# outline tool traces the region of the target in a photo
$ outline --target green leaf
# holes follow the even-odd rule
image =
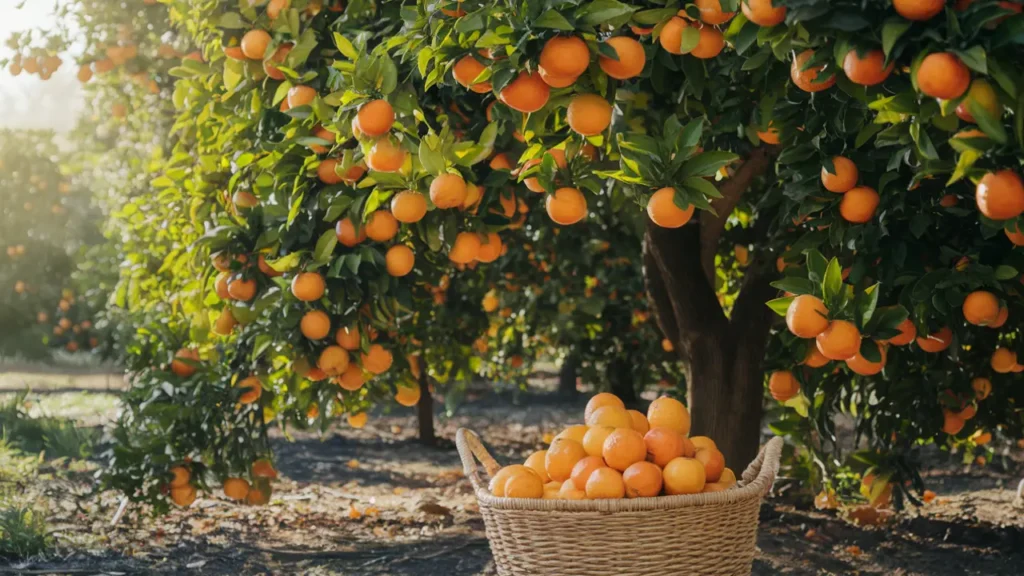
[[[322,261],[327,260],[333,252],[337,245],[338,241],[335,231],[333,229],[329,229],[322,233],[316,244],[313,256],[315,260]]]
[[[842,271],[838,259],[834,258],[829,261],[822,283],[822,289],[823,299],[826,306],[831,312],[835,313],[836,304],[841,301],[843,288]]]
[[[871,320],[877,306],[880,291],[878,282],[872,286],[866,289],[864,293],[866,297],[859,300],[858,305],[858,313],[861,319],[860,326],[867,326]]]
[[[795,276],[787,276],[771,283],[771,286],[783,291],[792,293],[796,295],[815,294],[815,285],[811,280]]]
[[[287,272],[293,269],[298,265],[303,254],[302,250],[288,254],[280,258],[273,260],[268,260],[267,263],[271,268],[278,272]]]
[[[712,176],[722,167],[736,161],[739,157],[738,155],[730,152],[720,151],[710,151],[695,156],[685,163],[681,172],[683,177],[688,177],[692,176],[703,177]]]
[[[588,26],[597,26],[605,24],[613,27],[622,26],[638,8],[613,0],[594,0],[585,3],[577,11],[576,15],[579,21]]]
[[[883,24],[882,33],[882,46],[884,54],[888,58],[896,42],[906,31],[910,29],[912,22],[901,18],[890,18]]]
[[[534,27],[554,29],[568,31],[576,29],[561,13],[555,10],[547,10],[533,22]]]
[[[220,15],[215,25],[220,28],[235,29],[239,29],[250,28],[250,26],[240,14],[233,12],[227,12]]]
[[[829,263],[819,251],[815,249],[805,251],[808,272],[808,276],[811,281],[820,284],[824,279]]]
[[[1006,265],[999,265],[995,271],[995,276],[997,280],[1004,281],[1015,279],[1020,273],[1016,268]]]
[[[980,45],[975,45],[967,50],[954,50],[953,52],[958,55],[963,63],[968,67],[981,74],[988,74],[987,59],[984,48]]]
[[[794,299],[794,297],[784,297],[771,300],[766,303],[777,315],[785,317],[790,305]]]
[[[338,32],[334,32],[333,35],[335,45],[344,57],[351,61],[355,61],[360,57],[358,52],[350,41]]]

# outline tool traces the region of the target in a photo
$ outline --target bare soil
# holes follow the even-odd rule
[[[232,575],[283,574],[325,575],[334,574],[484,575],[495,574],[478,509],[452,442],[456,428],[466,426],[482,434],[492,454],[502,463],[520,460],[543,445],[543,438],[580,419],[584,401],[565,401],[546,394],[472,394],[454,417],[438,419],[439,447],[425,448],[414,439],[416,424],[412,411],[376,415],[362,431],[343,427],[322,439],[302,433],[292,442],[277,437],[277,463],[282,475],[269,506],[242,507],[210,493],[187,509],[158,518],[142,507],[130,507],[116,528],[109,525],[120,500],[113,493],[85,496],[78,507],[67,497],[51,510],[51,523],[58,546],[54,555],[0,566],[0,574],[85,574],[116,573]],[[866,575],[1018,575],[1024,573],[1024,510],[1014,507],[1014,476],[1020,477],[1019,461],[1011,460],[1010,469],[967,473],[940,461],[933,483],[940,500],[916,513],[902,515],[895,525],[880,529],[861,529],[836,518],[833,514],[798,508],[792,500],[771,497],[762,508],[755,575],[861,574]],[[67,494],[88,492],[89,476],[82,472],[60,487]]]

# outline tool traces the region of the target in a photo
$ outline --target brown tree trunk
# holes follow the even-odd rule
[[[429,446],[435,446],[436,440],[434,425],[433,399],[430,391],[426,366],[421,366],[419,379],[420,393],[420,397],[417,405],[417,409],[419,436],[418,436],[420,443]]]
[[[611,392],[617,396],[628,406],[632,406],[636,405],[638,399],[636,394],[632,372],[627,362],[618,358],[614,358],[608,365],[606,371],[608,381],[609,381]]]
[[[579,363],[578,359],[575,355],[570,353],[565,358],[559,372],[559,381],[557,393],[560,397],[573,398],[578,394],[577,389],[577,383]]]
[[[761,148],[754,151],[731,177],[719,187],[723,197],[712,203],[718,215],[703,211],[686,225],[676,229],[661,228],[648,220],[644,241],[644,276],[655,317],[665,337],[674,342],[686,370],[688,388],[687,397],[692,419],[692,435],[706,435],[714,440],[726,458],[727,465],[740,474],[756,455],[759,447],[763,392],[762,362],[774,315],[765,304],[776,293],[770,284],[776,273],[769,258],[763,258],[747,267],[745,279],[730,316],[726,318],[714,289],[714,258],[725,219],[755,179],[770,168],[775,151]],[[760,214],[757,226],[766,228],[773,219]]]

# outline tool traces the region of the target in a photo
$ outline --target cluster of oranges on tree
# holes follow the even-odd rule
[[[532,453],[523,464],[506,466],[497,471],[489,482],[489,489],[494,496],[514,498],[566,499],[570,500],[640,498],[726,491],[735,486],[738,480],[712,439],[704,436],[690,436],[690,414],[680,401],[667,396],[656,399],[650,405],[646,415],[636,410],[627,410],[621,399],[611,393],[599,393],[589,400],[584,413],[585,424],[570,426],[554,436],[548,448]]]

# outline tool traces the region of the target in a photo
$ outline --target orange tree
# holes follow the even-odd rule
[[[76,263],[87,246],[101,241],[95,222],[97,215],[90,207],[89,198],[77,181],[62,173],[58,160],[62,155],[51,133],[30,131],[0,131],[0,196],[3,200],[0,210],[0,244],[4,251],[4,264],[0,268],[0,320],[7,329],[0,338],[0,356],[46,357],[49,347],[60,347],[72,352],[94,348],[100,343],[94,326],[93,308],[87,305],[76,292],[72,276]]]
[[[187,283],[166,334],[154,332],[135,352],[143,361],[119,436],[111,482],[138,497],[157,496],[169,482],[172,500],[185,504],[210,468],[230,497],[246,497],[247,481],[266,477],[266,423],[344,414],[361,426],[368,406],[389,396],[411,404],[416,351],[427,357],[447,344],[416,337],[415,326],[430,330],[445,267],[484,267],[524,247],[508,242],[520,201],[558,226],[575,226],[603,201],[620,212],[646,213],[640,261],[653,315],[682,362],[696,431],[715,437],[729,462],[747,462],[757,449],[764,385],[787,406],[775,428],[802,441],[804,468],[813,479],[842,461],[831,418],[839,411],[851,413],[871,449],[856,456],[873,468],[870,492],[917,482],[913,448],[932,440],[984,444],[986,429],[1020,434],[1019,391],[1009,385],[1020,367],[1019,222],[1024,204],[1020,173],[1019,4],[995,2],[768,0],[694,2],[355,2],[174,0],[163,2],[202,52],[175,69],[174,101],[181,111],[175,130],[186,141],[178,165],[153,182],[159,195],[182,199],[153,210],[202,233],[176,271]]]

